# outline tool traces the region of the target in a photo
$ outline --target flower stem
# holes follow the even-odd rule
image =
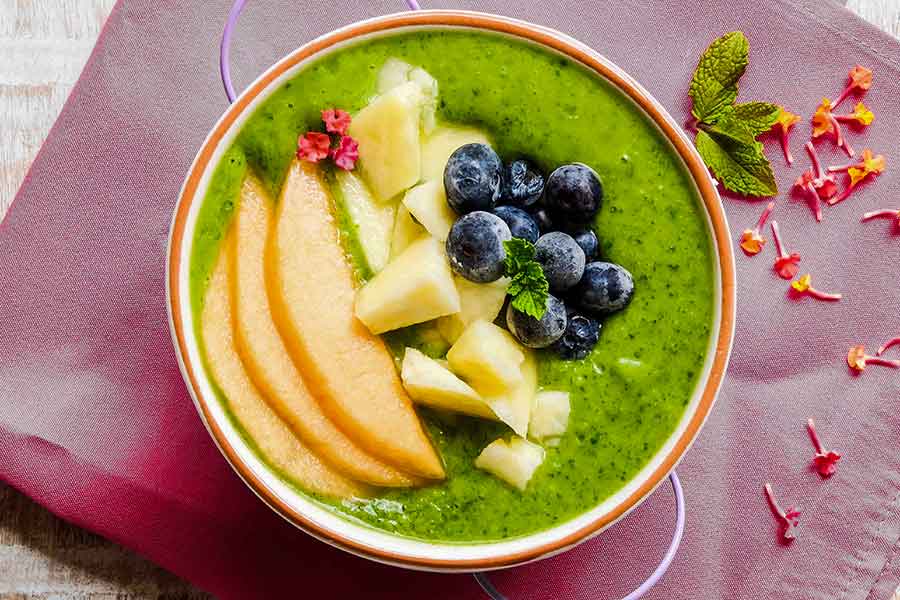
[[[860,164],[856,163],[848,163],[844,165],[834,166],[829,166],[827,169],[828,172],[842,172],[846,171],[851,168],[856,167],[860,167]]]
[[[780,232],[778,222],[773,219],[771,226],[774,241],[777,253],[780,258],[784,258],[788,256],[784,251],[782,241],[780,236]]]
[[[831,206],[835,205],[847,199],[855,187],[853,184],[847,186],[841,194],[836,196],[832,198],[827,201],[828,205]]]
[[[777,501],[770,483],[766,483],[764,486],[764,490],[771,509],[776,516],[782,521],[786,521],[786,513],[782,510]]]
[[[888,341],[879,348],[875,356],[880,356],[886,351],[890,348],[896,345],[900,344],[900,335]]]
[[[788,131],[782,128],[781,137],[781,144],[786,161],[789,166],[793,164],[793,157],[789,145],[789,140]]]
[[[806,144],[806,148],[809,155],[815,172],[815,176],[817,179],[823,176],[822,168],[813,144],[810,140]]]
[[[809,195],[811,201],[810,205],[814,213],[817,222],[821,222],[823,217],[820,198],[812,182],[808,182],[804,187]]]
[[[815,449],[818,454],[823,454],[824,450],[817,432],[813,418],[809,418],[807,423],[807,427],[810,437]]]
[[[851,82],[843,91],[837,99],[831,106],[832,110],[834,109],[847,98],[853,89],[855,85]]]
[[[885,359],[878,356],[866,356],[865,359],[867,364],[871,364],[894,368],[900,368],[900,359]]]
[[[877,210],[865,213],[860,220],[863,222],[877,218],[885,218],[900,219],[900,210],[884,209]]]
[[[811,287],[806,291],[809,295],[817,299],[825,301],[838,301],[842,299],[842,294],[838,293],[827,293],[812,287]]]
[[[766,208],[762,213],[758,221],[756,228],[757,231],[760,231],[765,224],[773,210],[774,210],[775,204],[774,202],[769,202]]]

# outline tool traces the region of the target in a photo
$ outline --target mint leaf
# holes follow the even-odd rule
[[[748,145],[755,143],[755,135],[742,119],[737,116],[734,108],[728,107],[719,119],[714,124],[710,125],[701,123],[697,126],[715,137],[722,138],[726,138],[730,141]]]
[[[549,285],[540,264],[533,260],[535,251],[533,246],[529,241],[519,238],[514,238],[503,243],[506,251],[505,266],[506,275],[512,279],[507,291],[512,298],[511,303],[514,308],[537,319],[542,318],[546,310],[546,303],[549,292]]]
[[[737,82],[744,72],[749,60],[749,42],[741,31],[736,31],[724,35],[713,42],[700,58],[690,85],[689,94],[693,102],[692,114],[698,121],[711,123],[721,116],[724,110],[732,105],[737,97]]]
[[[705,131],[699,130],[695,140],[696,148],[706,164],[726,189],[748,196],[771,196],[777,194],[777,185],[769,162],[763,153],[762,144],[755,142],[751,144],[742,144],[721,137],[717,139]]]
[[[778,105],[765,102],[748,102],[734,105],[734,116],[738,119],[755,135],[768,131],[776,122],[780,109]]]

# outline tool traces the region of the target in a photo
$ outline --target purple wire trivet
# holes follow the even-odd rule
[[[668,475],[673,488],[675,499],[676,519],[674,535],[671,543],[660,563],[649,577],[633,591],[621,600],[637,600],[643,597],[662,577],[669,567],[679,547],[683,535],[685,519],[685,506],[683,492],[680,481],[675,472]],[[220,45],[220,72],[226,95],[230,103],[234,101],[238,95],[235,91],[231,79],[229,58],[232,34],[240,14],[247,0],[235,0],[226,20]],[[475,579],[488,596],[494,600],[508,600],[494,586],[489,579],[486,572],[472,573]],[[420,10],[421,8],[417,0],[405,0],[409,10]]]

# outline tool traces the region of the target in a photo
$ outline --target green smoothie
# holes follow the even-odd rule
[[[594,226],[600,239],[602,259],[621,264],[633,273],[636,291],[630,307],[604,321],[598,346],[584,361],[563,361],[548,351],[539,351],[539,384],[544,388],[571,392],[569,427],[559,446],[552,448],[523,493],[473,466],[474,459],[485,445],[510,431],[504,425],[467,417],[446,417],[424,409],[419,411],[446,465],[447,481],[427,488],[384,491],[371,500],[320,501],[338,513],[390,532],[429,540],[466,541],[498,540],[546,529],[588,510],[620,489],[649,461],[676,427],[696,386],[708,350],[713,316],[714,276],[713,253],[701,201],[676,152],[643,113],[628,98],[580,65],[531,45],[497,35],[456,30],[396,34],[345,48],[309,65],[258,108],[217,167],[200,213],[191,263],[191,298],[195,316],[199,314],[204,287],[237,201],[240,181],[250,167],[276,197],[301,133],[320,126],[320,110],[331,106],[358,112],[374,94],[378,69],[391,56],[425,69],[439,81],[439,121],[477,126],[491,135],[503,160],[527,156],[546,173],[562,163],[585,162],[602,177],[606,199]],[[345,216],[340,220],[349,257],[363,278],[370,274],[353,238],[353,230]],[[392,334],[392,348],[408,343],[433,345],[415,331]]]

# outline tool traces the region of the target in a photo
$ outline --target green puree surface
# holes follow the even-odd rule
[[[357,112],[374,93],[377,71],[389,56],[426,68],[439,82],[439,120],[480,127],[491,134],[503,159],[527,156],[547,173],[560,164],[578,161],[592,166],[602,177],[606,197],[596,223],[603,259],[622,264],[634,274],[636,289],[632,304],[624,311],[605,320],[597,349],[584,361],[561,361],[548,352],[539,353],[539,378],[542,388],[570,391],[572,408],[568,431],[557,448],[548,448],[547,457],[523,493],[472,466],[482,447],[510,430],[498,424],[465,417],[446,418],[426,410],[420,411],[447,466],[447,482],[421,489],[385,491],[373,500],[321,501],[346,516],[395,533],[424,539],[458,541],[495,540],[540,531],[588,510],[621,488],[652,457],[676,426],[695,387],[708,348],[713,312],[713,269],[711,245],[700,201],[676,153],[644,114],[623,95],[579,65],[535,47],[492,34],[452,31],[404,33],[351,46],[310,65],[261,105],[218,166],[200,215],[191,265],[192,303],[197,315],[212,262],[234,208],[241,179],[249,166],[276,194],[296,147],[297,134],[320,126],[319,110],[334,106]],[[345,227],[352,259],[358,263],[351,228]],[[419,335],[400,332],[390,341],[415,340]],[[367,266],[355,265],[365,275]]]

